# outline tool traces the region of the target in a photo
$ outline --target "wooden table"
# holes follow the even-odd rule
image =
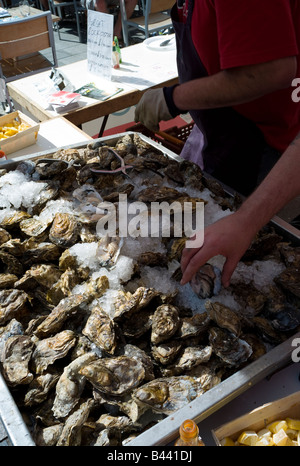
[[[20,11],[20,7],[18,6],[16,7],[8,8],[7,10],[12,17],[16,17],[23,18],[23,17]],[[38,9],[31,6],[30,7],[30,15],[37,15],[41,13],[42,13],[42,11]],[[53,22],[57,22],[60,21],[60,17],[52,14],[52,20]]]
[[[100,101],[86,97],[82,97],[79,102],[79,107],[61,115],[77,126],[96,119],[130,107],[138,103],[142,95],[147,89],[172,85],[178,82],[176,60],[176,51],[168,52],[154,52],[141,43],[122,49],[122,63],[119,70],[112,70],[112,80],[106,82],[108,86],[121,87],[123,91],[105,101]],[[48,81],[49,71],[8,83],[7,85],[11,98],[29,112],[41,122],[57,116],[56,112],[47,107],[37,90],[37,85],[47,79]],[[87,59],[58,68],[68,79],[76,88],[93,81],[99,87],[103,86],[103,79],[89,73]]]

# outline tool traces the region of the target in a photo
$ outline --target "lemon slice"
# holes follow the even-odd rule
[[[254,431],[244,431],[239,437],[238,439],[238,443],[249,446],[254,446],[258,440],[258,436],[256,432]]]
[[[285,431],[288,429],[288,426],[286,421],[284,420],[278,420],[280,421],[275,421],[267,426],[268,429],[274,434],[278,432],[282,429]]]
[[[289,429],[291,429],[299,431],[300,429],[300,420],[296,419],[289,418],[285,418],[287,419],[285,420]]]
[[[276,446],[286,446],[288,442],[288,440],[290,440],[286,433],[284,429],[281,429],[273,435],[273,441]]]
[[[222,446],[235,446],[235,442],[229,437],[225,437],[225,438],[220,441],[222,442],[220,442]]]

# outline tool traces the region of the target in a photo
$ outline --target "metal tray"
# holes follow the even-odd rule
[[[291,354],[294,349],[292,343],[295,338],[300,338],[300,331],[255,361],[226,379],[219,384],[174,413],[147,430],[125,446],[152,446],[166,445],[174,440],[178,435],[178,430],[184,419],[191,418],[197,423],[202,421],[255,384],[287,365],[291,362]],[[0,416],[14,446],[31,446],[35,445],[16,405],[0,373]],[[300,231],[276,216],[270,222],[284,239],[291,242],[296,246],[300,245]],[[40,157],[50,157],[56,151],[52,150],[8,160],[0,164],[0,168],[13,170],[21,160],[35,160]],[[183,159],[179,156],[155,141],[139,133],[136,133],[144,140],[170,157],[179,161]],[[126,133],[120,133],[112,136],[95,140],[103,142],[113,146],[117,140]],[[86,147],[87,143],[64,146],[63,148],[79,148]],[[225,190],[229,194],[233,194],[231,189],[223,185]]]

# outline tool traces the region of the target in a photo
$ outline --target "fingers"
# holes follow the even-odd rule
[[[230,281],[233,273],[239,261],[239,259],[235,260],[236,259],[227,259],[223,267],[222,274],[222,285],[226,288],[230,285]]]
[[[199,269],[201,267],[212,257],[216,255],[214,251],[209,248],[201,248],[203,247],[195,249],[189,249],[185,248],[182,254],[181,264],[181,268],[183,273],[182,278],[180,284],[184,285],[190,281],[195,274]]]

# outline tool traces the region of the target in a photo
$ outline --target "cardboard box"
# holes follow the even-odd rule
[[[288,417],[296,419],[300,419],[300,391],[278,400],[265,404],[242,416],[211,431],[217,445],[221,447],[221,440],[228,436],[235,441],[243,431],[258,431],[264,428],[273,421],[284,419]]]
[[[18,111],[16,111],[0,117],[0,128],[10,123],[12,123],[15,118],[17,118],[31,127],[14,135],[4,139],[0,139],[0,149],[7,155],[17,151],[28,146],[35,144],[37,139],[39,128],[40,125],[27,116],[22,113]]]

